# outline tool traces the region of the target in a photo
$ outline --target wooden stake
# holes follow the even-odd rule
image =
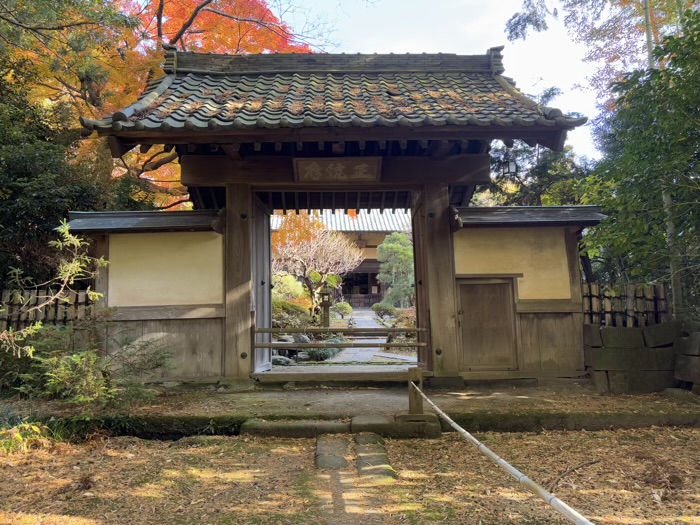
[[[418,367],[412,367],[408,369],[408,384],[409,410],[409,414],[423,414],[423,399],[413,385],[418,386],[422,391],[423,385],[422,369]]]

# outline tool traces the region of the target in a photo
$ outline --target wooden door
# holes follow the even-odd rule
[[[271,328],[271,237],[270,214],[266,207],[256,198],[254,203],[253,230],[253,263],[254,317],[253,321],[257,328]],[[271,348],[259,348],[254,350],[254,372],[268,371],[272,368],[271,357]],[[271,338],[270,334],[256,334],[256,342],[269,342]]]
[[[517,370],[516,337],[513,286],[511,280],[466,280],[460,282],[459,291],[461,318],[462,352],[462,370]]]

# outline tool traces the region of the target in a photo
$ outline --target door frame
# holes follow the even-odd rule
[[[522,277],[521,274],[509,274],[507,275],[486,275],[482,276],[470,275],[457,275],[456,280],[458,308],[458,339],[460,347],[459,360],[460,372],[486,372],[490,371],[499,372],[516,372],[522,369],[522,357],[520,329],[520,321],[516,306],[518,297],[517,282],[518,277]],[[514,368],[494,368],[490,366],[470,366],[469,368],[465,362],[465,344],[463,332],[464,314],[460,289],[461,285],[475,285],[477,284],[505,284],[509,285],[510,291],[510,304],[513,322],[512,322],[514,345],[513,349],[514,355]]]
[[[253,331],[252,360],[251,358],[252,374],[272,370],[272,351],[268,348],[255,348],[255,343],[271,342],[271,334],[257,332],[256,328],[272,328],[271,310],[272,306],[271,295],[271,280],[272,276],[271,265],[272,261],[271,244],[270,210],[253,194],[253,224],[252,257],[253,313],[251,317],[251,323]]]

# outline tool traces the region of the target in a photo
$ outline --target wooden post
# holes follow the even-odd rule
[[[424,257],[425,271],[424,278],[427,282],[428,313],[434,377],[459,377],[461,351],[457,329],[457,310],[456,283],[454,263],[453,235],[451,229],[449,194],[446,184],[432,184],[423,188],[423,200],[418,220],[422,220],[424,227],[424,234],[420,241]]]
[[[628,284],[624,287],[625,293],[626,322],[627,327],[631,328],[635,326],[636,317],[635,316],[635,289],[634,285]]]
[[[591,310],[592,298],[590,284],[584,283],[582,286],[583,312],[584,314],[584,324],[592,324],[592,308]]]
[[[597,325],[601,325],[601,309],[600,288],[600,284],[590,284],[591,296],[592,324]]]
[[[408,387],[409,409],[409,414],[415,415],[418,414],[423,414],[423,398],[418,393],[412,385],[414,384],[422,390],[423,388],[423,381],[422,370],[418,367],[412,367],[408,369]]]
[[[248,379],[251,372],[253,359],[251,315],[253,308],[252,265],[252,225],[253,205],[251,187],[246,184],[232,184],[226,186],[225,269],[225,329],[223,367],[223,376],[229,378]]]
[[[646,325],[651,325],[655,324],[655,318],[654,289],[653,285],[644,285],[644,297],[646,305]]]
[[[612,307],[614,319],[614,326],[619,327],[624,327],[624,304],[622,299],[619,295],[615,295],[612,300]]]
[[[668,306],[666,294],[666,289],[664,283],[659,283],[655,285],[656,304],[657,316],[657,323],[663,323],[669,321],[668,310]]]
[[[613,326],[612,306],[611,293],[609,290],[605,290],[603,294],[603,308],[604,322],[605,326]]]
[[[643,289],[641,285],[635,285],[635,305],[637,322],[637,326],[640,328],[646,326],[644,310],[645,312],[645,303],[643,295]]]

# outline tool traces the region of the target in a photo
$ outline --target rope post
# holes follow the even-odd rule
[[[409,408],[409,414],[416,415],[421,415],[424,413],[423,408],[423,398],[413,386],[414,385],[421,389],[423,388],[423,382],[422,369],[418,367],[412,367],[408,369],[408,386]]]

